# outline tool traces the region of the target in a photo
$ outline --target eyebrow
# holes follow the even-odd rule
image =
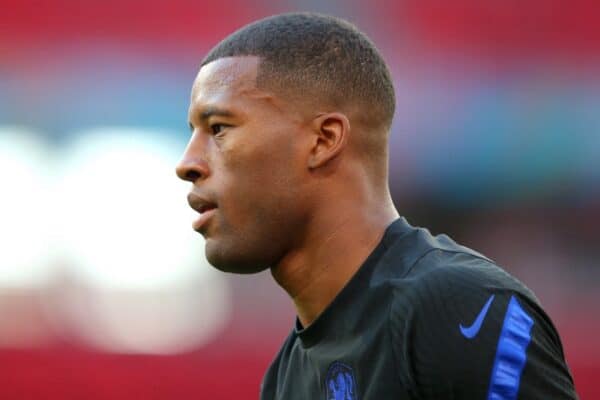
[[[233,113],[227,110],[213,106],[209,106],[200,113],[199,116],[200,121],[204,123],[207,120],[211,117],[215,116],[228,117],[232,117]],[[190,130],[195,130],[191,121],[189,123]]]
[[[205,110],[200,113],[200,120],[204,121],[208,119],[213,116],[232,117],[233,113],[227,110],[221,108],[215,107],[207,107]]]

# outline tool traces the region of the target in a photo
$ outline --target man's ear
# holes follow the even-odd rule
[[[308,168],[313,169],[318,168],[326,164],[338,156],[347,145],[350,128],[350,123],[348,118],[343,113],[335,112],[318,115],[313,121],[312,124],[313,131],[315,135],[308,161]]]

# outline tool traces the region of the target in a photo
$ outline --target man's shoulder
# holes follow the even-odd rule
[[[449,299],[460,299],[465,302],[473,301],[478,304],[483,298],[491,293],[502,292],[516,294],[533,302],[538,302],[532,291],[516,278],[491,259],[474,250],[459,244],[446,235],[433,235],[426,229],[409,227],[409,229],[404,229],[402,235],[388,236],[386,245],[387,249],[384,264],[380,278],[384,278],[392,288],[394,294],[393,301],[403,303],[407,306],[417,306],[421,303],[438,300],[442,302]]]
[[[482,398],[508,390],[515,393],[520,390],[526,398],[575,398],[572,381],[565,363],[559,336],[550,319],[532,292],[521,282],[487,257],[456,243],[444,236],[433,236],[421,232],[422,238],[411,243],[419,248],[408,266],[389,278],[392,293],[388,327],[394,356],[397,361],[400,377],[425,398],[446,398],[450,392],[461,398]],[[519,379],[507,381],[505,377],[507,373]]]
[[[432,269],[452,264],[470,263],[477,262],[485,264],[494,262],[487,257],[476,251],[458,243],[445,234],[433,235],[425,228],[411,226],[405,219],[401,218],[391,225],[384,237],[383,242],[387,252],[382,259],[382,264],[392,266],[390,277],[401,278],[405,276],[413,276],[424,273]]]

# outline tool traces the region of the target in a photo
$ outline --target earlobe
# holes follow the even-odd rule
[[[345,114],[337,112],[333,112],[320,115],[313,120],[313,130],[316,136],[308,162],[309,168],[314,169],[323,166],[340,155],[346,146],[350,129],[350,124],[349,120]]]

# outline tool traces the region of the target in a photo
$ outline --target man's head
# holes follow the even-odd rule
[[[395,108],[394,90],[387,66],[370,40],[348,22],[329,16],[307,13],[292,13],[267,18],[246,26],[229,36],[209,52],[202,62],[202,66],[224,57],[247,56],[258,56],[261,60],[257,82],[257,86],[274,90],[297,101],[309,103],[309,107],[315,108],[316,104],[332,109],[343,110],[359,107],[371,126],[389,129]]]
[[[177,172],[181,178],[195,183],[188,200],[201,214],[193,227],[206,237],[206,256],[214,266],[225,271],[248,273],[274,266],[289,252],[302,246],[306,238],[308,226],[325,203],[334,200],[335,181],[367,178],[373,181],[373,187],[385,185],[387,178],[387,137],[395,106],[393,88],[387,67],[370,41],[350,24],[335,18],[314,14],[298,13],[271,17],[251,24],[234,33],[215,47],[204,59],[192,89],[189,119],[193,134]]]

